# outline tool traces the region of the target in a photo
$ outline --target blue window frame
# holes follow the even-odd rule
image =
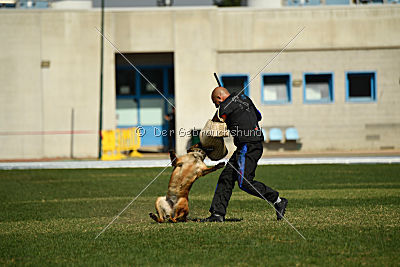
[[[16,8],[16,4],[15,3],[13,4],[4,4],[0,3],[0,8]]]
[[[332,103],[334,100],[333,76],[333,73],[303,73],[303,103]]]
[[[321,1],[319,0],[307,0],[303,1],[299,0],[288,0],[287,2],[287,6],[305,6],[320,5],[321,3]]]
[[[249,96],[249,85],[248,87],[249,81],[249,75],[245,74],[223,74],[221,75],[220,76],[220,80],[222,84],[223,88],[224,87],[231,93],[241,92],[248,96]]]
[[[44,8],[49,8],[49,1],[47,0],[41,0],[31,1],[25,0],[21,0],[19,1],[20,5],[20,8],[28,8],[26,9],[33,8],[39,8],[37,9]]]
[[[262,104],[286,104],[291,102],[291,75],[286,73],[281,73],[279,74],[266,74],[262,75],[261,82],[261,88]]]
[[[376,101],[376,72],[370,71],[372,72],[356,72],[352,71],[350,72],[346,72],[346,101],[353,102],[371,102]]]

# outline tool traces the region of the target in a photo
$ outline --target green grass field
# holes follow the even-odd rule
[[[149,219],[148,212],[154,212],[154,202],[157,196],[165,195],[171,170],[167,169],[126,211],[116,222],[95,241],[95,236],[160,172],[161,168],[88,170],[50,170],[0,171],[0,264],[33,265],[134,265],[169,265],[186,266],[223,265],[227,266],[308,265],[372,265],[383,266],[398,265],[400,261],[400,165],[302,165],[296,166],[258,166],[257,179],[280,191],[289,201],[286,217],[308,240],[304,240],[284,221],[277,222],[274,211],[266,202],[251,196],[235,188],[228,210],[227,218],[233,221],[222,223],[201,223],[195,222],[158,224]],[[190,193],[190,219],[208,217],[208,210],[220,171],[197,180]]]

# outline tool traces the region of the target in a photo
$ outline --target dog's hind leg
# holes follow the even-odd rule
[[[156,221],[160,223],[163,223],[167,218],[171,217],[172,209],[165,196],[163,197],[158,197],[155,203],[155,207],[158,215],[158,218],[157,216],[153,214],[152,216],[150,213],[150,217]]]
[[[174,217],[170,219],[171,221],[175,223],[179,221],[182,222],[186,222],[187,220],[187,216],[189,212],[188,200],[185,198],[180,198],[176,204],[175,207]]]
[[[154,213],[149,213],[150,218],[151,218],[157,222],[160,223],[164,222],[165,218],[165,215],[163,211],[161,203],[163,199],[163,197],[158,197],[155,203],[155,208],[157,212],[157,215],[153,214]]]

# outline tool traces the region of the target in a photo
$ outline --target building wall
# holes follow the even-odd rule
[[[0,54],[0,127],[2,134],[0,137],[0,148],[1,158],[13,158],[17,156],[24,155],[31,158],[41,157],[43,152],[43,136],[39,135],[18,135],[12,136],[6,135],[11,131],[41,131],[43,126],[42,111],[42,101],[40,58],[41,39],[39,34],[40,30],[40,21],[37,15],[33,13],[25,13],[23,19],[14,12],[6,12],[2,11],[0,17],[0,33],[1,31]]]
[[[261,124],[264,128],[294,126],[298,129],[303,151],[348,150],[375,150],[400,147],[400,105],[399,75],[400,71],[400,35],[395,33],[400,31],[400,23],[399,9],[391,7],[376,8],[370,7],[335,7],[331,8],[285,9],[280,12],[273,10],[224,10],[218,13],[219,31],[218,70],[220,74],[231,73],[249,74],[250,79],[254,79],[249,87],[250,96],[264,115]],[[292,103],[279,105],[261,104],[261,75],[269,73],[290,73],[292,80],[300,81],[299,86],[292,86]],[[377,101],[365,103],[346,102],[345,71],[375,71],[377,76]],[[303,75],[304,73],[333,72],[334,102],[325,104],[306,104],[303,99]],[[305,27],[298,37],[256,77],[255,76],[300,30]]]
[[[72,151],[76,157],[92,157],[96,155],[97,151],[99,91],[99,69],[100,39],[94,28],[99,23],[99,16],[94,12],[70,11],[9,11],[0,13],[1,37],[0,48],[2,52],[0,56],[0,111],[1,115],[0,124],[0,158],[7,159],[70,157]],[[47,68],[41,67],[41,61],[49,61],[51,65]],[[72,138],[71,130],[82,132]],[[74,125],[72,130],[72,108],[74,112]],[[105,125],[110,124],[106,114],[105,119]],[[82,27],[82,25],[91,25],[91,27]],[[71,152],[71,142],[73,142],[73,147]]]
[[[262,72],[269,73],[290,72],[293,80],[302,80],[303,72],[333,72],[335,100],[332,104],[303,104],[302,87],[292,87],[292,104],[268,106],[261,103],[261,76],[255,77],[250,86],[250,95],[265,117],[261,123],[265,127],[290,125],[298,128],[304,151],[346,150],[357,149],[378,149],[391,146],[399,149],[400,110],[399,106],[400,40],[400,8],[396,6],[378,6],[356,7],[343,7],[290,8],[272,9],[236,8],[218,9],[214,7],[202,8],[187,8],[110,10],[106,11],[105,34],[121,52],[133,53],[150,52],[173,52],[175,73],[175,102],[177,109],[177,130],[184,129],[177,137],[177,153],[184,153],[189,137],[182,133],[194,128],[201,128],[216,110],[210,100],[210,92],[216,85],[212,73],[248,73],[251,79],[304,25],[304,31]],[[98,146],[99,74],[100,68],[100,36],[96,29],[100,24],[100,10],[49,10],[37,11],[7,10],[0,12],[0,134],[0,159],[8,159],[70,157],[96,157]],[[372,70],[377,72],[377,101],[373,103],[347,103],[344,96],[345,72],[349,70]],[[115,49],[105,40],[104,81],[104,129],[115,128]],[[76,133],[71,140],[72,111],[74,110],[74,129]],[[41,61],[50,61],[50,67],[41,67]],[[366,137],[380,135],[379,139]]]

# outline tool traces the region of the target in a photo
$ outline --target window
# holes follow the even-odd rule
[[[333,102],[333,74],[330,73],[326,74],[304,74],[304,80],[303,78],[304,88],[304,102],[313,103],[326,103]]]
[[[350,4],[350,0],[325,0],[325,4],[328,5],[348,5]]]
[[[160,93],[156,90],[158,90],[163,93],[163,87],[164,89],[163,82],[163,70],[161,69],[142,69],[141,72],[147,79],[142,78],[140,81],[141,95],[157,95]]]
[[[117,70],[116,73],[116,91],[117,95],[134,95],[136,87],[135,86],[135,70],[126,68],[126,69]]]
[[[232,95],[232,93],[241,92],[248,96],[249,95],[248,80],[248,76],[246,75],[222,75],[221,78],[222,86],[225,87]]]
[[[347,72],[346,75],[346,101],[376,101],[376,76],[374,72]]]
[[[321,1],[319,0],[287,0],[287,6],[303,6],[316,5],[320,5],[321,3]]]
[[[272,75],[262,75],[262,99],[263,103],[268,104],[282,104],[291,102],[291,80],[289,74],[276,74]]]

